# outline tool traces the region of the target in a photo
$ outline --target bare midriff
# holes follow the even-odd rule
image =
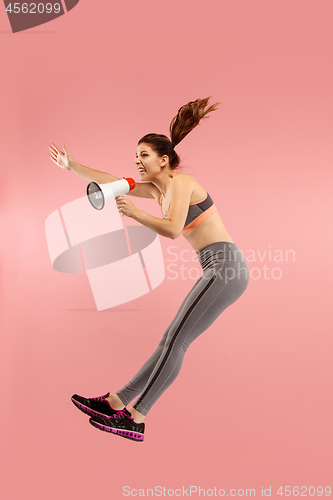
[[[185,239],[189,242],[193,249],[197,252],[208,245],[212,243],[223,241],[230,242],[234,243],[224,226],[218,211],[217,211],[211,215],[199,225],[184,235],[183,235]]]
[[[230,236],[226,230],[218,211],[216,211],[187,233],[182,236],[189,242],[193,249],[197,252],[199,251],[208,245],[213,243],[222,241],[234,243]],[[192,191],[190,203],[195,204],[204,199],[207,193],[205,189],[198,182],[195,178],[187,174],[183,174],[188,178],[188,180],[192,185]],[[162,206],[162,212],[167,213],[167,210]],[[168,206],[170,197],[169,195],[168,200],[164,200],[167,202],[166,206]]]

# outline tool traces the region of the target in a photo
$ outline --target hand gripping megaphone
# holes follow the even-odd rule
[[[130,191],[135,188],[135,181],[131,178],[127,178],[123,177],[121,180],[99,185],[95,182],[90,182],[87,187],[87,196],[91,204],[96,210],[100,210],[104,207],[106,202],[119,196],[123,196]]]

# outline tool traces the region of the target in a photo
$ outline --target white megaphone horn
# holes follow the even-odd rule
[[[103,184],[98,184],[95,182],[90,182],[87,187],[87,195],[90,203],[95,209],[100,210],[104,207],[106,202],[119,196],[123,196],[130,191],[135,188],[135,181],[131,178],[127,178],[123,177],[121,180],[115,181],[109,183]]]

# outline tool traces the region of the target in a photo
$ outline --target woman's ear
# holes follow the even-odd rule
[[[161,158],[161,166],[163,166],[167,165],[167,164],[169,160],[169,159],[168,155],[163,155]]]

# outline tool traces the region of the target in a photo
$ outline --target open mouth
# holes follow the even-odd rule
[[[140,175],[143,174],[147,172],[146,169],[142,168],[144,167],[139,167],[138,170]]]

